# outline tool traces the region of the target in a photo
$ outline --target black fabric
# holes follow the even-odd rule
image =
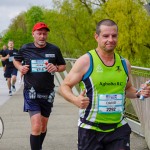
[[[4,51],[6,50],[1,50],[0,52],[0,56],[1,54],[3,58],[4,56]],[[3,68],[5,65],[5,61],[1,61],[2,63]]]
[[[46,129],[46,132],[42,133],[41,132],[40,139],[40,147],[42,150],[42,145],[46,135],[47,131]]]
[[[15,56],[14,57],[17,55],[18,51],[18,50],[15,49],[11,50],[7,50],[9,49],[3,51],[3,57],[7,56],[9,53],[10,58],[11,57]],[[12,61],[10,63],[9,59],[6,59],[5,61],[6,67],[12,68],[16,68],[15,67]]]
[[[130,150],[130,139],[131,129],[128,124],[126,124],[122,126],[113,131],[109,132],[101,132],[89,129],[85,129],[80,127],[78,129],[78,150]]]
[[[5,78],[11,78],[12,76],[13,75],[17,76],[17,74],[18,70],[14,67],[12,68],[6,67],[4,75]]]
[[[16,60],[22,62],[26,65],[29,65],[30,67],[29,67],[30,69],[27,74],[24,75],[24,87],[30,89],[32,86],[36,91],[40,92],[44,91],[48,91],[53,90],[55,85],[54,84],[54,75],[50,74],[52,73],[44,72],[31,72],[31,65],[31,60],[40,59],[48,59],[49,63],[53,63],[55,65],[64,65],[66,64],[65,61],[62,56],[60,49],[56,46],[52,44],[48,43],[47,44],[44,48],[39,48],[35,47],[34,43],[28,43],[30,44],[26,44],[19,50],[18,54],[13,58]]]
[[[30,142],[31,150],[40,150],[40,135],[32,135],[31,133],[30,138]]]
[[[33,112],[29,115],[34,115],[34,113],[36,113],[40,112],[42,116],[46,117],[47,118],[49,117],[51,112],[52,112],[53,103],[51,103],[47,100],[43,99],[30,99],[29,94],[28,92],[24,90],[24,111],[26,112],[31,111]]]
[[[118,123],[111,124],[101,123],[97,123],[91,122],[82,118],[80,118],[81,122],[86,124],[89,125],[100,128],[102,130],[106,130],[115,129],[117,127]],[[120,123],[120,122],[119,121],[119,123]]]

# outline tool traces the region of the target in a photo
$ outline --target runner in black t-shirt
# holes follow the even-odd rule
[[[4,55],[4,52],[7,48],[6,44],[5,46],[4,44],[3,47],[1,51],[0,52],[1,57],[5,56]],[[1,59],[3,70],[5,73],[6,66],[5,65],[5,61],[2,61]]]
[[[32,32],[33,37],[34,39],[34,43],[32,43],[26,44],[22,46],[14,60],[14,64],[18,69],[24,76],[24,111],[28,111],[31,118],[31,127],[32,131],[31,132],[30,139],[31,149],[34,150],[38,150],[42,149],[42,144],[44,140],[46,133],[47,129],[47,125],[48,119],[52,110],[50,109],[53,107],[53,103],[55,95],[54,88],[55,87],[54,82],[54,73],[57,72],[61,72],[65,70],[65,62],[62,56],[60,49],[56,46],[52,44],[46,42],[47,37],[48,35],[48,31],[50,31],[46,24],[42,22],[38,22],[38,23],[34,25]]]
[[[14,43],[11,39],[8,43],[8,50],[7,48],[4,52],[3,50],[3,56],[1,58],[2,61],[5,61],[6,68],[5,71],[4,76],[7,80],[7,83],[9,91],[9,95],[12,96],[12,91],[15,92],[16,90],[15,86],[17,74],[17,70],[14,65],[13,62],[14,57],[18,52],[18,50],[14,49]]]

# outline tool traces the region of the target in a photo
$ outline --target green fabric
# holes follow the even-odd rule
[[[86,119],[92,122],[103,123],[117,123],[121,121],[123,116],[123,112],[119,112],[115,113],[116,112],[108,113],[98,113],[98,95],[101,94],[120,94],[124,96],[125,95],[125,89],[127,82],[128,77],[125,71],[123,66],[119,55],[115,53],[115,62],[113,66],[107,66],[103,63],[95,50],[92,50],[88,52],[92,55],[93,61],[93,69],[88,69],[90,70],[94,70],[89,74],[91,75],[79,83],[80,87],[82,90],[85,89],[87,90],[87,94],[89,97],[93,97],[91,106],[92,106],[90,110],[81,110],[80,113],[80,117],[84,118],[85,112],[88,112],[88,116]],[[124,108],[124,100],[125,98],[123,97],[122,102]],[[92,127],[94,129],[99,130],[98,128]],[[82,127],[85,127],[84,123]],[[93,89],[93,92],[90,91]],[[88,79],[88,83],[87,81]],[[90,85],[89,83],[90,81]]]

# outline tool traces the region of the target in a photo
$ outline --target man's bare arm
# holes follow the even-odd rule
[[[23,64],[19,61],[13,60],[13,62],[14,66],[22,73],[20,74],[24,74],[22,75],[26,74],[29,70],[29,65],[21,65]]]
[[[70,71],[69,74],[68,74],[59,88],[59,91],[62,96],[68,101],[72,103],[78,107],[83,109],[87,107],[89,103],[89,98],[85,96],[86,91],[82,91],[82,93],[78,96],[74,95],[73,91],[72,90],[73,87],[80,82],[84,74],[85,74],[89,67],[89,57],[87,54],[83,56],[76,61],[73,67]]]
[[[127,65],[128,69],[128,74],[129,78],[126,88],[126,97],[131,98],[137,98],[141,96],[139,95],[143,95],[145,97],[150,97],[150,86],[145,86],[145,88],[142,88],[144,85],[142,84],[140,85],[142,86],[138,87],[142,89],[140,90],[142,91],[138,92],[138,89],[137,89],[132,85],[131,80],[131,66],[128,60],[126,60]]]

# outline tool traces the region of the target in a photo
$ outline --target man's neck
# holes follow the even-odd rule
[[[114,64],[115,60],[114,59],[114,54],[115,56],[114,52],[110,53],[108,53],[104,51],[98,50],[96,48],[97,53],[105,65],[110,66],[112,66]]]
[[[44,48],[46,46],[46,42],[44,45],[40,45],[34,42],[34,45],[38,48]]]

